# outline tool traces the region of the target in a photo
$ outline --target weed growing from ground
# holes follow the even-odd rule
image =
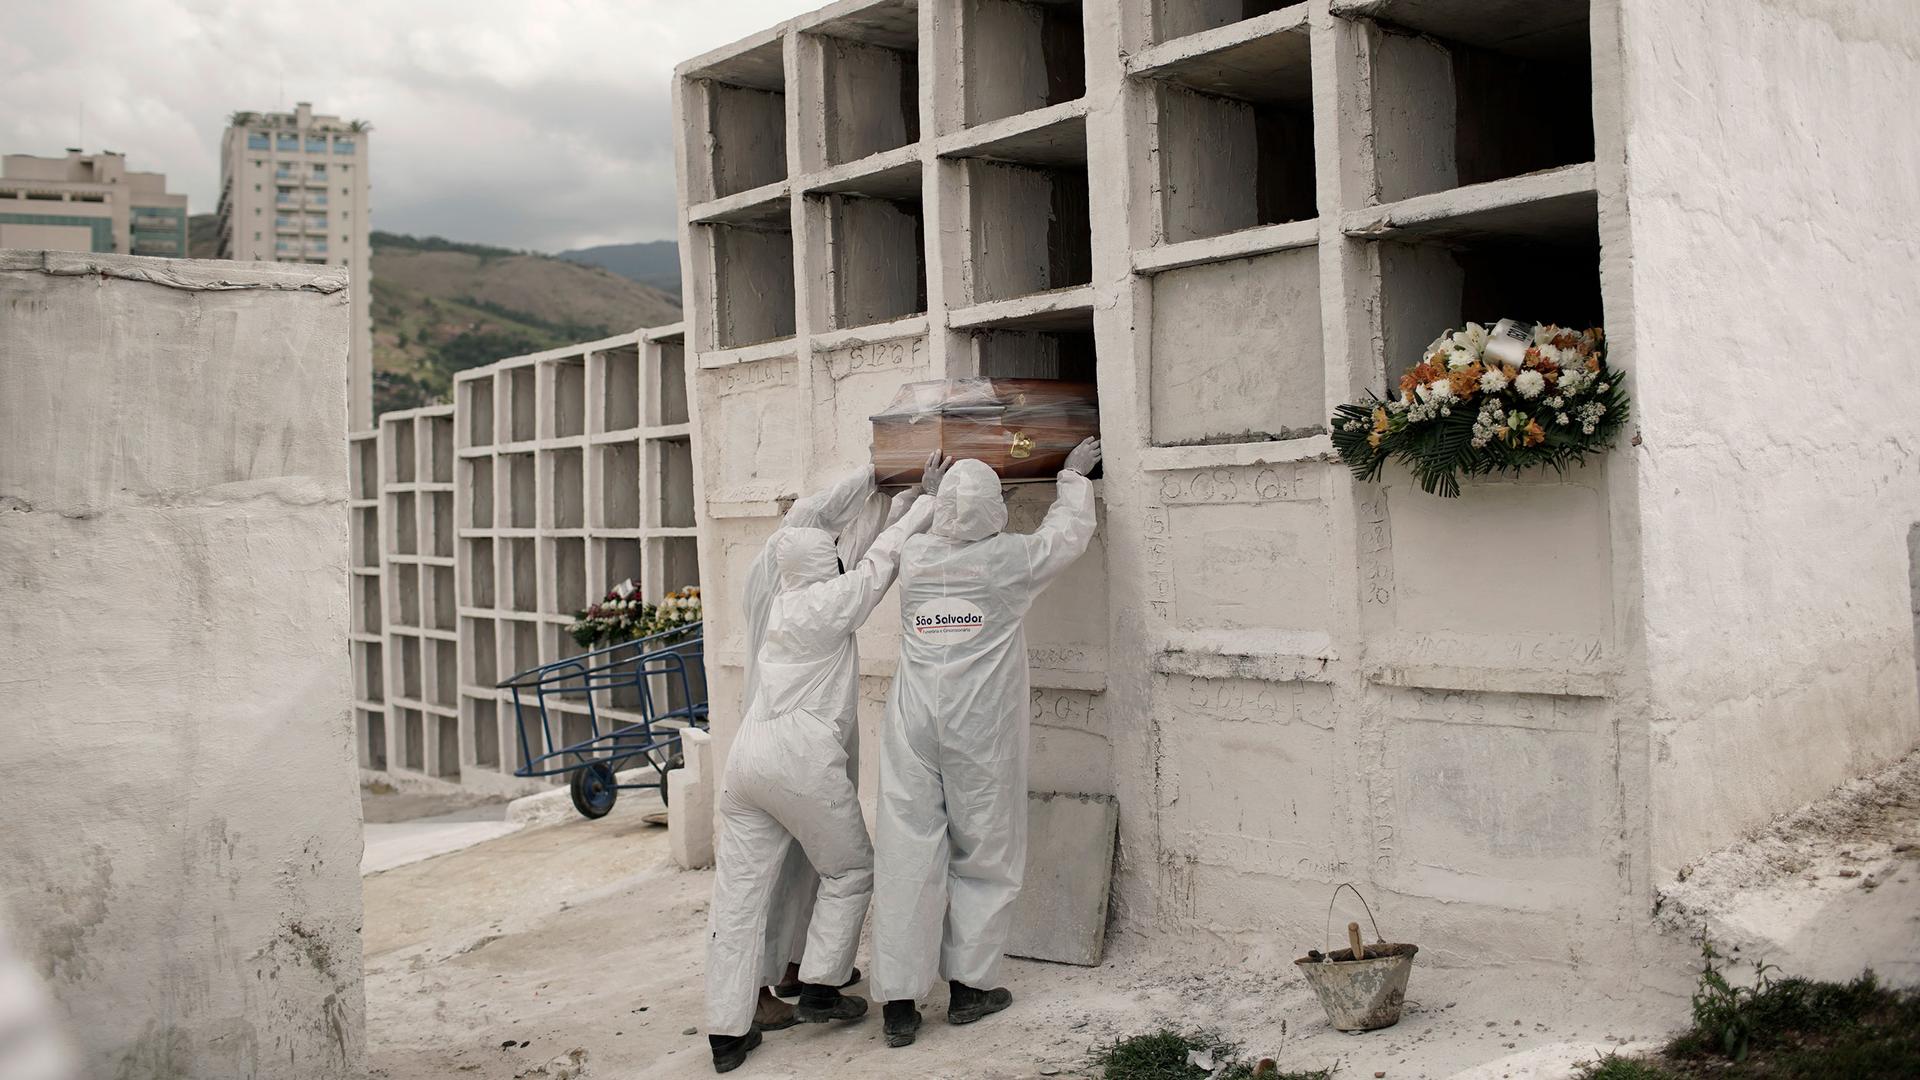
[[[1334,1069],[1256,1073],[1256,1064],[1241,1057],[1241,1047],[1215,1033],[1205,1031],[1183,1032],[1164,1030],[1119,1040],[1099,1053],[1094,1063],[1103,1068],[1106,1080],[1202,1080],[1216,1075],[1203,1068],[1187,1063],[1189,1052],[1211,1053],[1217,1074],[1216,1080],[1316,1080],[1330,1080]]]

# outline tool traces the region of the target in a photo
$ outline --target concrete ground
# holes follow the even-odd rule
[[[666,830],[643,820],[658,801],[626,795],[610,817],[534,826],[365,878],[365,932],[371,1064],[380,1080],[470,1077],[476,1080],[702,1077],[712,1075],[703,1034],[702,962],[711,872],[678,870],[668,859]],[[923,1008],[929,1022],[914,1047],[891,1051],[880,1041],[877,1011],[852,1026],[804,1026],[772,1034],[738,1074],[743,1077],[964,1078],[1094,1077],[1092,1053],[1115,1038],[1162,1028],[1213,1028],[1294,1070],[1339,1065],[1338,1076],[1476,1080],[1557,1076],[1607,1050],[1652,1048],[1685,1021],[1690,971],[1647,973],[1660,987],[1617,1000],[1618,986],[1588,987],[1581,973],[1459,970],[1415,963],[1406,1017],[1394,1028],[1358,1035],[1335,1033],[1296,972],[1209,968],[1142,956],[1122,941],[1099,969],[1009,960],[1004,977],[1017,996],[1012,1010],[964,1029],[944,1024],[944,993]],[[1851,928],[1883,972],[1906,983],[1920,970],[1920,863],[1920,755],[1693,869],[1684,898],[1669,889],[1665,917],[1683,908],[1747,956],[1806,958],[1825,953],[1817,975],[1842,978],[1863,966],[1863,954],[1831,936],[1803,937],[1811,926]],[[1781,849],[1782,837],[1825,853],[1809,868]]]
[[[362,875],[377,873],[453,851],[517,830],[521,824],[507,821],[508,800],[461,793],[400,790],[363,787],[362,802],[365,844],[361,866]]]

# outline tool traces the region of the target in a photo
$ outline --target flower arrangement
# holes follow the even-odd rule
[[[577,644],[589,649],[639,639],[701,621],[703,617],[699,586],[690,586],[668,593],[657,606],[642,599],[634,582],[628,578],[612,588],[603,599],[576,613],[575,620],[569,627],[569,633]]]
[[[1606,448],[1630,414],[1623,376],[1607,364],[1604,334],[1598,327],[1578,332],[1550,324],[1533,325],[1504,319],[1490,329],[1476,323],[1443,333],[1427,347],[1420,362],[1399,379],[1399,396],[1384,399],[1370,392],[1364,400],[1339,406],[1331,422],[1333,445],[1360,481],[1376,480],[1389,458],[1409,465],[1425,492],[1451,498],[1460,495],[1459,476],[1514,472],[1543,464],[1561,470]]]

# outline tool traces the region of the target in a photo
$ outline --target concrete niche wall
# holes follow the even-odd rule
[[[1911,273],[1886,223],[1913,219],[1913,181],[1858,145],[1914,145],[1862,103],[1872,82],[1908,86],[1917,14],[1741,13],[1643,0],[1204,0],[845,0],[684,64],[676,76],[696,504],[709,604],[718,745],[737,723],[740,574],[791,498],[867,461],[869,417],[903,381],[988,374],[1095,381],[1107,454],[1096,548],[1031,616],[1034,784],[1113,793],[1122,830],[1113,919],[1119,937],[1231,962],[1282,962],[1318,941],[1327,897],[1344,880],[1377,897],[1382,922],[1442,965],[1487,958],[1626,966],[1665,946],[1646,932],[1655,876],[1916,741],[1908,556],[1911,382],[1885,366]],[[1475,481],[1455,502],[1421,494],[1403,472],[1361,485],[1331,456],[1330,409],[1406,368],[1441,329],[1506,316],[1606,327],[1614,363],[1632,374],[1641,434],[1580,470]],[[778,77],[790,173],[735,195],[707,183],[722,154],[705,88]],[[1744,130],[1723,117],[1763,113],[1783,78],[1801,91],[1792,149],[1706,139],[1716,169],[1694,167],[1694,134]],[[863,632],[864,723],[884,699],[897,630],[888,611]],[[1832,347],[1858,358],[1861,384],[1785,368]],[[1782,222],[1807,220],[1852,244],[1774,243]],[[917,130],[891,111],[910,56],[919,80]],[[759,229],[750,259],[722,251],[718,229]],[[1015,496],[1016,529],[1051,497],[1043,484]],[[1708,59],[1675,75],[1666,39]],[[845,79],[867,80],[872,108],[848,108]],[[1794,259],[1827,275],[1807,300]],[[1731,334],[1735,345],[1702,355],[1701,334]]]
[[[364,1000],[361,978],[360,824],[352,738],[355,692],[347,666],[349,565],[369,564],[366,515],[348,539],[347,280],[339,269],[10,251],[0,260],[0,565],[0,652],[10,664],[9,737],[0,757],[0,897],[29,959],[49,984],[94,1076],[252,1076],[307,1080],[364,1076]],[[366,491],[364,456],[353,484]]]

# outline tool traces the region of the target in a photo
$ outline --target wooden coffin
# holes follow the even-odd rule
[[[955,459],[974,458],[987,463],[1006,482],[1052,480],[1061,469],[1070,451],[1085,439],[1099,433],[1097,396],[1093,384],[1041,379],[988,379],[982,378],[906,384],[884,412],[870,417],[873,427],[872,458],[877,484],[900,486],[919,482],[928,455],[936,450]]]

